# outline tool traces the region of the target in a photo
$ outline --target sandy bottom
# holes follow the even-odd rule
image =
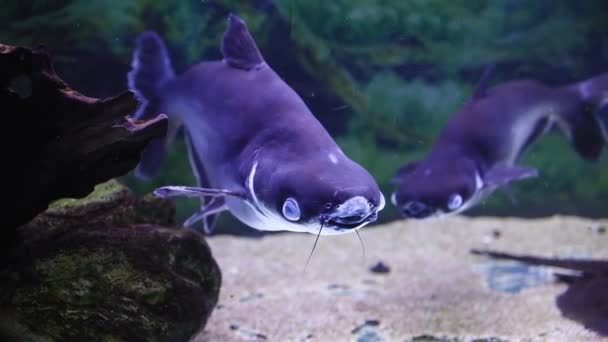
[[[608,220],[590,220],[568,217],[558,217],[536,220],[455,217],[433,221],[402,221],[360,230],[366,254],[355,234],[321,237],[313,256],[305,271],[304,267],[315,237],[308,234],[280,234],[257,239],[223,236],[207,239],[224,275],[219,303],[204,330],[194,337],[193,341],[387,341],[428,340],[432,337],[469,341],[478,338],[496,338],[506,340],[600,340],[597,336],[577,323],[563,317],[555,304],[556,297],[565,290],[565,285],[551,283],[549,273],[535,268],[531,274],[493,279],[494,283],[503,284],[504,291],[489,289],[490,270],[499,263],[468,253],[472,247],[551,257],[582,257],[608,259],[608,234],[597,228],[608,226]],[[375,273],[369,269],[380,261],[391,270],[387,273]],[[509,287],[514,283],[528,283],[519,290]]]

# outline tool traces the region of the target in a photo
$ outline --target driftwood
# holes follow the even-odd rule
[[[608,260],[567,259],[547,258],[525,255],[517,255],[493,251],[479,250],[471,250],[473,254],[485,256],[495,259],[517,261],[528,265],[553,267],[567,271],[565,273],[558,271],[554,273],[557,280],[568,285],[568,289],[556,298],[556,304],[563,316],[578,322],[587,328],[603,336],[608,336]]]
[[[80,198],[90,193],[96,184],[125,174],[135,167],[139,160],[141,152],[149,141],[166,133],[167,125],[166,116],[162,115],[147,121],[136,121],[126,117],[136,110],[138,103],[132,92],[127,91],[115,97],[104,100],[87,97],[72,89],[54,73],[48,53],[42,50],[8,46],[0,44],[0,107],[3,123],[2,146],[4,171],[9,173],[4,180],[3,190],[5,221],[4,229],[16,227],[25,223],[47,208],[48,204],[55,199],[66,197]]]

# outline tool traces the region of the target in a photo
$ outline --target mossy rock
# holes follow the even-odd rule
[[[97,187],[95,192],[81,200],[60,200],[29,224],[19,229],[18,243],[9,251],[8,264],[0,272],[0,279],[3,289],[0,299],[0,340],[63,341],[186,341],[204,325],[217,301],[221,279],[220,271],[203,237],[194,230],[157,225],[161,223],[171,225],[175,211],[171,203],[148,196],[137,201],[130,192],[116,181]]]
[[[21,230],[35,230],[42,234],[59,229],[66,229],[73,226],[78,227],[83,225],[90,226],[116,226],[145,223],[166,226],[174,226],[176,209],[172,201],[148,194],[138,198],[125,186],[116,180],[110,181],[97,185],[92,193],[81,199],[67,198],[57,200],[51,203],[46,211],[38,215],[29,223],[21,228]],[[35,237],[39,234],[31,234]]]
[[[45,213],[46,215],[67,216],[82,216],[92,211],[116,207],[132,198],[131,193],[127,188],[114,179],[110,181],[96,185],[93,192],[83,198],[78,199],[70,198],[59,199],[51,203]]]

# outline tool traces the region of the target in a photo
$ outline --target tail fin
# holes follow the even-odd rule
[[[160,114],[162,102],[161,86],[174,77],[174,73],[172,69],[165,44],[155,32],[149,31],[143,33],[138,37],[131,70],[128,74],[128,85],[143,103],[134,115],[135,119],[147,119]],[[167,147],[171,140],[178,125],[173,122],[176,118],[170,118],[173,133],[169,131],[165,137],[153,140],[143,152],[141,160],[136,170],[136,174],[139,178],[146,179],[152,178],[157,174],[165,159]]]
[[[576,99],[576,104],[571,110],[561,114],[564,121],[559,124],[567,132],[576,151],[584,158],[588,160],[597,160],[601,156],[602,150],[608,139],[608,73],[583,81],[568,87],[570,91],[574,90],[577,94]]]
[[[585,81],[579,83],[578,88],[582,98],[587,102],[590,103],[603,136],[606,142],[608,142],[608,72]]]

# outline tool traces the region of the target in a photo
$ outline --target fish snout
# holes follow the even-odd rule
[[[403,215],[407,217],[420,219],[425,218],[432,215],[435,209],[427,205],[422,202],[416,201],[411,201],[404,204],[401,209]]]
[[[357,196],[347,200],[344,203],[336,205],[333,211],[328,215],[326,217],[327,222],[331,224],[345,228],[356,228],[362,224],[376,221],[378,216],[378,208],[372,202],[361,196]]]

